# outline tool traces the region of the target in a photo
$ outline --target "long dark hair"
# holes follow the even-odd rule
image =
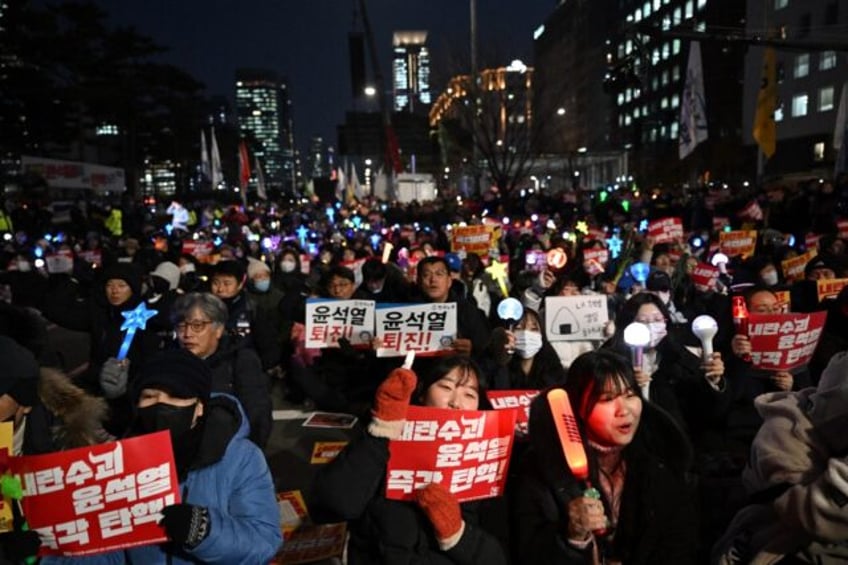
[[[659,297],[652,293],[648,292],[642,292],[634,295],[623,304],[615,320],[615,333],[605,346],[621,351],[627,351],[628,348],[624,341],[623,334],[626,327],[635,320],[641,307],[647,304],[652,304],[657,307],[662,314],[667,324],[669,323],[671,317],[668,309]]]

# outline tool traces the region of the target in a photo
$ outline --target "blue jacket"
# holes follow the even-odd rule
[[[207,507],[211,521],[209,536],[192,550],[183,550],[167,543],[140,547],[88,557],[47,557],[40,562],[45,565],[60,564],[104,565],[121,564],[189,564],[193,563],[266,564],[272,559],[282,544],[279,514],[272,478],[263,454],[249,438],[249,425],[238,400],[228,395],[214,394],[206,408],[206,428],[201,442],[199,458],[216,457],[216,446],[226,445],[221,457],[208,465],[189,471],[185,480],[181,485],[182,502]]]

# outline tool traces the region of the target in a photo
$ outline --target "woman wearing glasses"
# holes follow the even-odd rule
[[[232,343],[225,333],[228,311],[222,300],[209,293],[189,293],[179,298],[174,304],[173,317],[177,339],[182,347],[205,361],[212,371],[213,379],[212,384],[213,392],[231,394],[241,402],[250,423],[250,438],[262,449],[267,442],[272,424],[268,377],[262,368],[258,354],[250,347]]]

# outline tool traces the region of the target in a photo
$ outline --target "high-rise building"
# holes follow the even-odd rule
[[[848,66],[845,53],[826,45],[830,41],[841,41],[848,22],[848,10],[844,1],[830,0],[772,0],[768,2],[748,2],[746,19],[749,35],[756,34],[778,37],[788,45],[803,43],[807,47],[787,49],[776,48],[775,53],[778,96],[775,118],[777,137],[776,152],[767,162],[765,170],[767,174],[821,170],[830,172],[835,158],[833,147],[833,134],[841,94],[848,77]],[[753,144],[752,130],[763,65],[764,47],[754,47],[749,50],[745,62],[745,74],[743,126],[746,143]]]
[[[287,82],[272,71],[252,69],[239,69],[236,73],[236,109],[240,135],[247,140],[251,153],[255,154],[264,170],[265,178],[268,187],[289,191],[293,190],[296,173],[295,169],[293,125],[291,105]]]
[[[306,174],[307,178],[321,178],[330,176],[330,172],[333,166],[332,159],[332,149],[328,149],[323,137],[315,136],[310,139],[309,148],[306,160]]]
[[[542,131],[539,150],[548,153],[591,155],[604,152],[628,151],[630,171],[651,182],[689,180],[694,168],[708,166],[714,178],[727,178],[746,168],[748,155],[742,148],[742,84],[745,46],[740,42],[723,41],[715,32],[743,31],[746,3],[736,0],[580,0],[559,3],[535,34],[535,61],[537,84],[534,113]],[[696,157],[681,162],[678,157],[680,108],[686,74],[690,40],[700,33],[710,38],[701,44],[709,139],[698,148]]]
[[[394,111],[426,112],[431,101],[431,97],[429,84],[430,78],[430,68],[429,53],[426,45],[427,31],[396,31],[393,37],[393,87]]]

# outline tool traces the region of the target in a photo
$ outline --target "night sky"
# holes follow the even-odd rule
[[[310,136],[321,135],[332,145],[336,144],[336,125],[344,121],[344,111],[353,109],[348,62],[347,37],[353,26],[354,0],[96,0],[109,14],[111,23],[123,26],[130,25],[170,50],[162,59],[186,70],[207,86],[207,94],[234,97],[234,72],[237,67],[268,68],[288,77],[293,101],[295,128],[298,146],[303,151]],[[469,3],[463,0],[367,0],[368,14],[375,37],[387,86],[391,85],[391,37],[394,30],[423,29],[429,32],[428,43],[431,53],[431,88],[435,97],[450,76],[469,69]],[[532,62],[532,34],[556,5],[557,0],[477,0],[480,66],[508,64],[514,58]],[[360,100],[358,109],[369,102]]]

